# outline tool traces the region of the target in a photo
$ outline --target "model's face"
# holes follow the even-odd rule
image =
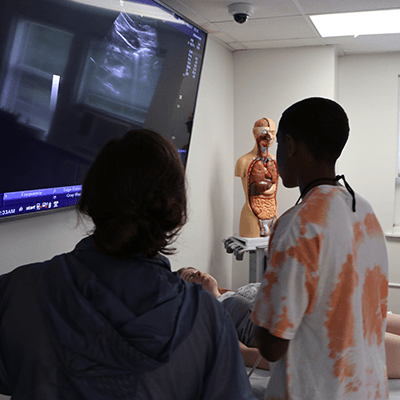
[[[266,126],[264,127],[257,127],[253,128],[253,132],[256,142],[263,148],[267,148],[271,147],[275,139],[276,134],[275,131]]]
[[[186,281],[201,284],[203,288],[213,293],[213,290],[218,289],[218,284],[215,278],[208,273],[204,273],[196,269],[191,267],[187,267],[180,273],[180,277]]]

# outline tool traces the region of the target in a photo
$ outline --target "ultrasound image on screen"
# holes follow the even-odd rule
[[[115,137],[120,137],[129,130],[142,127],[155,130],[176,144],[185,165],[189,146],[193,117],[206,37],[204,32],[151,0],[125,1],[109,1],[110,9],[95,7],[96,0],[31,0],[27,2],[20,0],[3,0],[4,5],[0,20],[0,155],[1,162],[0,195],[0,218],[18,200],[18,207],[13,209],[14,214],[31,211],[41,203],[34,195],[39,190],[49,195],[44,189],[57,188],[54,192],[68,194],[67,206],[80,195],[71,196],[71,190],[78,194],[83,178],[95,157],[107,141]],[[32,204],[22,205],[22,198],[32,199]]]
[[[158,35],[156,29],[145,23],[135,21],[125,13],[120,13],[114,22],[113,26],[109,34],[100,44],[100,52],[98,59],[91,57],[91,61],[95,64],[94,73],[95,83],[105,95],[117,98],[125,98],[127,94],[133,98],[137,97],[135,86],[141,83],[148,84],[144,86],[150,87],[149,83],[153,82],[155,77],[154,72],[160,62],[156,55],[158,46]],[[125,89],[125,82],[130,82],[133,86],[129,85],[128,90]],[[154,83],[157,84],[157,78]]]

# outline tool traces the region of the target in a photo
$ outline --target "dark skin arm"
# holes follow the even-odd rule
[[[275,362],[284,356],[287,351],[290,341],[288,340],[277,337],[269,333],[267,329],[261,327],[257,327],[255,334],[255,339],[256,345],[265,359],[271,362]]]

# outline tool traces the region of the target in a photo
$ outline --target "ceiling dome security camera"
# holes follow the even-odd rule
[[[246,3],[235,3],[228,6],[228,10],[229,14],[233,15],[233,17],[235,21],[236,22],[243,25],[254,12],[254,6],[250,4]]]

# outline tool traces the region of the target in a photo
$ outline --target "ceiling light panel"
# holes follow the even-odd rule
[[[385,10],[345,13],[318,15],[310,16],[311,20],[322,37],[352,36],[386,34],[400,33],[400,9],[394,9],[392,10]]]

